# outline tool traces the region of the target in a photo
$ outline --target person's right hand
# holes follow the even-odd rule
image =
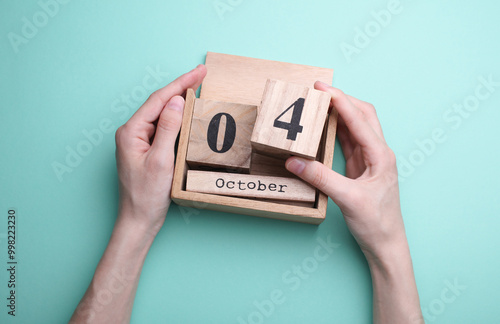
[[[374,106],[345,94],[340,90],[317,81],[314,88],[331,94],[333,107],[339,112],[339,118],[337,134],[346,160],[346,177],[328,168],[319,162],[295,157],[289,158],[286,163],[286,168],[328,195],[340,207],[348,227],[368,259],[379,259],[389,247],[402,243],[407,244],[400,206],[397,169],[395,156],[385,141],[380,124]]]

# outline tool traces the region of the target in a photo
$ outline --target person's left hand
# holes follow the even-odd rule
[[[193,70],[181,76],[167,86],[154,92],[129,120],[116,131],[116,155],[120,188],[120,209],[118,221],[123,221],[138,227],[155,236],[163,224],[170,202],[170,196],[174,166],[174,148],[176,139],[179,132],[185,103],[182,96],[189,87],[195,90],[199,87],[207,72],[204,65],[199,65]]]

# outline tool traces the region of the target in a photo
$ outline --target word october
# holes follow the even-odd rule
[[[189,170],[187,176],[186,190],[190,191],[223,195],[257,198],[262,198],[284,200],[291,200],[312,202],[315,201],[316,192],[314,188],[303,182],[297,179],[290,178],[232,173],[199,171],[193,170]]]
[[[250,182],[246,183],[240,180],[237,182],[238,186],[236,190],[247,190],[245,189],[253,190],[255,189],[259,191],[266,191],[267,188],[270,191],[276,191],[278,186],[279,188],[278,192],[283,193],[286,191],[282,189],[288,186],[287,185],[271,183],[267,184],[260,181],[262,180],[257,180],[258,184],[254,182]],[[226,182],[223,178],[218,178],[215,182],[216,188],[222,188],[226,187],[228,189],[235,189],[236,181],[231,180]]]

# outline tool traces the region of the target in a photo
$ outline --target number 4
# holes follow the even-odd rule
[[[303,128],[304,127],[300,125],[300,121],[302,113],[305,100],[304,98],[299,98],[276,118],[274,121],[273,127],[280,128],[288,130],[287,139],[295,141],[297,137],[297,134],[302,132]],[[292,117],[290,122],[279,121],[279,119],[292,108],[293,107]]]

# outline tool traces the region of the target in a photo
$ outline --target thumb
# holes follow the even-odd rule
[[[167,158],[174,150],[175,142],[181,126],[184,106],[184,99],[180,96],[173,96],[167,103],[163,109],[159,117],[156,129],[156,131],[152,146],[153,151],[161,158]]]
[[[312,185],[333,199],[337,206],[341,200],[342,201],[351,184],[349,179],[328,168],[323,164],[317,161],[309,160],[297,157],[292,157],[287,160],[285,165],[286,169]]]

